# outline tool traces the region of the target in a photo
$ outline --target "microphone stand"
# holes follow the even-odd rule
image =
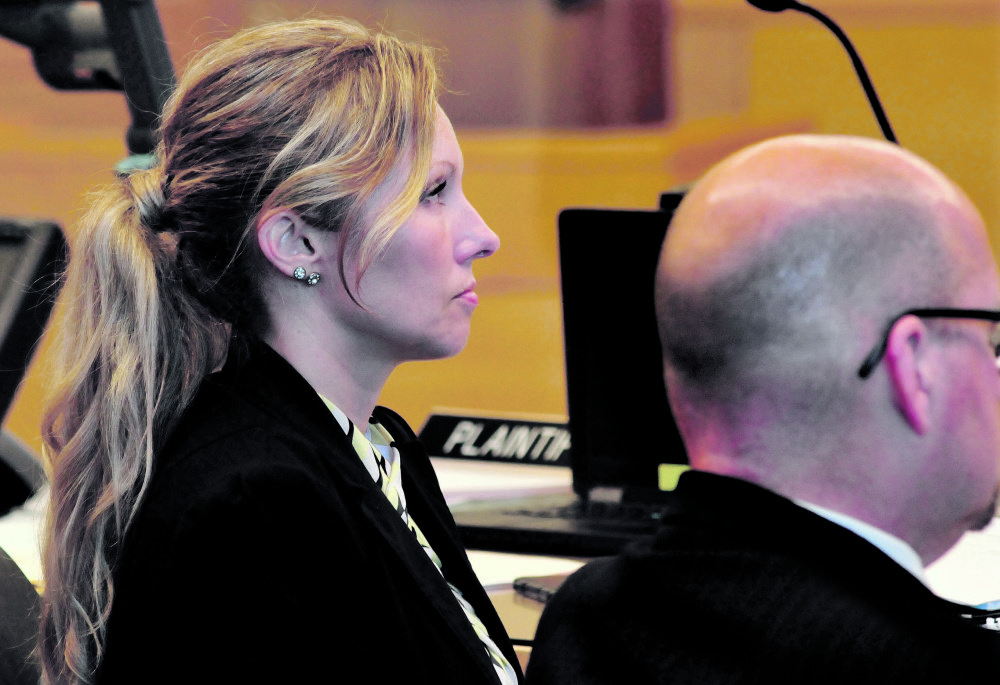
[[[828,16],[812,7],[793,0],[782,1],[754,0],[747,0],[752,5],[767,12],[780,12],[787,9],[799,11],[815,18],[827,27],[840,41],[848,53],[858,77],[865,92],[884,136],[888,141],[899,144],[860,56],[844,31]]]

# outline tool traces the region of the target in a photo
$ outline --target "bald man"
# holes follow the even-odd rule
[[[668,229],[656,277],[656,302],[668,395],[693,468],[681,478],[656,536],[613,558],[593,562],[571,577],[546,607],[526,674],[529,684],[644,683],[971,683],[1000,678],[1000,633],[985,628],[982,612],[938,598],[926,585],[923,568],[949,550],[967,530],[983,528],[995,514],[1000,470],[1000,379],[996,355],[1000,279],[982,220],[968,198],[934,167],[899,147],[871,140],[836,136],[791,136],[752,146],[720,163],[689,191]]]

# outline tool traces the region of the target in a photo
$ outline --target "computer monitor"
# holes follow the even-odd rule
[[[0,415],[6,417],[28,368],[37,344],[43,333],[51,313],[57,282],[65,260],[66,246],[62,231],[57,224],[47,221],[0,217]],[[4,431],[0,438],[0,513],[21,503],[44,483],[44,472],[35,455],[9,432]]]
[[[558,219],[568,406],[574,491],[586,499],[594,488],[620,491],[624,499],[659,499],[663,464],[686,465],[686,452],[673,419],[664,387],[662,357],[654,308],[654,279],[660,248],[673,213],[684,193],[664,193],[658,210],[581,208],[564,209]]]

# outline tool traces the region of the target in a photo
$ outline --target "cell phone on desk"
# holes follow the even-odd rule
[[[514,590],[519,594],[542,603],[546,603],[551,596],[555,593],[569,574],[567,573],[538,576],[529,576],[516,578],[513,583]]]

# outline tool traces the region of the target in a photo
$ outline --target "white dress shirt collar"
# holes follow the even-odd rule
[[[893,535],[870,524],[843,513],[834,511],[802,500],[794,500],[797,504],[836,524],[848,529],[869,542],[879,549],[923,583],[927,585],[923,564],[918,554],[908,543]]]

